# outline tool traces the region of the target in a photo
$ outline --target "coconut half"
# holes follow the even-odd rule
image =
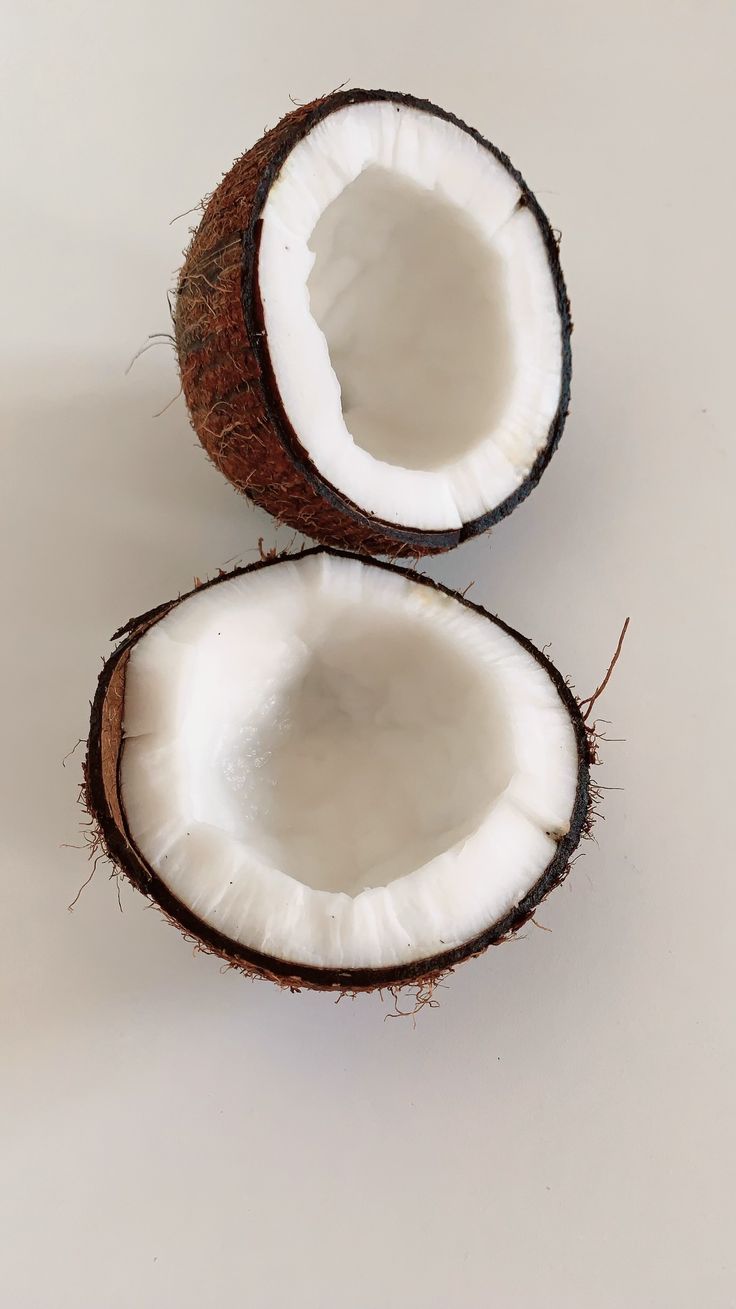
[[[284,522],[327,544],[378,554],[423,554],[444,550],[485,529],[510,512],[540,478],[561,434],[569,400],[571,323],[556,241],[537,200],[505,155],[452,115],[423,100],[386,91],[342,91],[293,111],[236,163],[212,195],[181,272],[176,303],[176,337],[183,388],[195,429],[212,458],[233,483]]]
[[[236,570],[128,624],[124,639],[103,669],[93,707],[85,773],[87,803],[110,858],[185,931],[237,967],[292,985],[354,991],[426,981],[516,930],[564,874],[587,821],[589,805],[589,742],[577,703],[562,678],[541,652],[500,620],[428,579],[352,555],[318,549]]]

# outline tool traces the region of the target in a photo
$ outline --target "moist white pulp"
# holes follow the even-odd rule
[[[541,231],[514,178],[495,156],[458,127],[431,114],[392,103],[370,102],[341,109],[320,122],[289,154],[265,202],[259,258],[259,280],[269,351],[283,405],[302,445],[323,475],[362,508],[388,521],[422,529],[453,529],[502,503],[522,483],[547,440],[561,395],[562,338],[556,292]]]
[[[369,167],[325,209],[308,243],[316,257],[308,283],[311,311],[327,341],[332,367],[340,384],[342,411],[347,428],[358,445],[378,459],[410,469],[437,469],[474,448],[503,414],[512,376],[511,335],[505,311],[504,265],[465,212],[445,199],[383,168]]]
[[[236,725],[218,742],[217,755],[228,788],[208,797],[199,818],[217,822],[285,873],[316,889],[358,894],[367,887],[384,886],[443,852],[476,829],[488,804],[508,783],[511,767],[506,728],[487,680],[422,623],[398,620],[369,602],[347,620],[342,604],[331,616],[327,603],[306,636],[306,657],[287,673],[276,694],[242,725]]]
[[[129,832],[143,855],[184,904],[231,939],[270,955],[325,967],[380,967],[437,954],[472,937],[518,902],[546,867],[569,824],[577,784],[577,750],[567,711],[549,677],[532,656],[498,626],[442,594],[368,563],[321,554],[278,564],[222,582],[183,601],[135,644],[126,671],[121,785]]]

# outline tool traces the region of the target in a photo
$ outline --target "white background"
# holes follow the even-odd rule
[[[733,74],[736,10],[730,0],[597,3],[413,0],[178,3],[14,0],[3,19],[1,218],[2,590],[2,1042],[0,1300],[9,1309],[187,1309],[226,1305],[311,1309],[437,1309],[470,1303],[516,1309],[725,1309],[736,1304],[733,1222],[736,863],[734,859],[734,293]],[[193,950],[125,886],[121,913],[103,865],[71,914],[66,909],[87,873],[75,806],[82,750],[60,763],[86,726],[89,699],[112,631],[123,621],[265,543],[290,544],[206,463],[178,399],[174,357],[164,342],[123,370],[150,333],[169,330],[167,297],[193,217],[169,221],[198,202],[242,150],[291,106],[345,81],[423,94],[457,112],[512,155],[559,229],[575,319],[573,408],[560,450],[534,495],[492,534],[428,565],[542,643],[583,695],[600,679],[626,613],[633,619],[624,655],[600,712],[613,723],[600,780],[610,787],[597,839],[523,938],[463,967],[412,1027],[374,997],[346,1002],[249,983]]]

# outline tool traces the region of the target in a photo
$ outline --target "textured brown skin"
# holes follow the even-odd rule
[[[178,284],[175,329],[182,386],[194,428],[212,460],[238,489],[287,525],[324,544],[365,554],[416,557],[446,550],[492,526],[523,500],[539,479],[559,440],[568,410],[571,372],[570,312],[555,238],[539,203],[505,155],[457,118],[424,100],[390,91],[341,91],[295,109],[236,162],[213,193],[187,253]],[[258,250],[262,210],[270,188],[288,154],[316,123],[335,110],[371,99],[416,108],[455,123],[500,160],[521,187],[520,205],[529,206],[540,226],[556,288],[563,340],[561,401],[544,446],[523,485],[496,509],[452,531],[425,531],[394,526],[365,513],[319,474],[304,450],[283,409],[271,367],[258,284]]]
[[[429,578],[384,562],[361,560],[365,565],[400,572],[415,584],[437,589],[510,633],[540,664],[550,677],[570,715],[578,746],[578,787],[568,832],[557,836],[557,851],[542,875],[518,905],[476,937],[443,953],[399,966],[376,969],[325,969],[267,956],[238,944],[207,924],[181,903],[146,861],[130,836],[120,793],[119,769],[123,739],[122,726],[126,667],[130,651],[144,633],[193,591],[129,621],[113,638],[123,638],[103,667],[93,704],[84,770],[84,802],[108,857],[135,887],[147,895],[190,940],[239,970],[296,989],[306,988],[348,993],[406,987],[431,988],[437,979],[465,960],[510,937],[533,916],[541,901],[566,877],[573,852],[591,825],[590,766],[596,741],[583,720],[576,698],[554,666],[525,638],[479,606]],[[231,577],[278,564],[290,556],[282,554],[232,571],[202,585],[210,588]],[[342,556],[344,552],[314,548],[301,554],[329,553]]]

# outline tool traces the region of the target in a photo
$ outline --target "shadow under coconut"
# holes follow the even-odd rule
[[[89,702],[112,632],[129,617],[189,587],[192,577],[215,573],[219,565],[255,558],[261,536],[269,547],[289,548],[294,534],[251,506],[210,466],[191,429],[181,399],[159,418],[152,417],[177,390],[173,369],[146,386],[111,375],[76,380],[43,364],[47,391],[59,398],[34,401],[37,376],[21,379],[4,399],[2,514],[12,553],[5,556],[6,623],[0,658],[5,660],[11,712],[5,718],[6,745],[0,770],[0,788],[9,818],[2,837],[5,886],[12,910],[4,930],[26,932],[28,951],[14,966],[12,1028],[20,1044],[55,1038],[57,1027],[114,1023],[118,1011],[170,999],[178,1006],[210,1006],[210,990],[218,1010],[229,1003],[239,1018],[255,1006],[266,1015],[284,1014],[285,1049],[293,1033],[304,1031],[305,1012],[336,1013],[335,1032],[353,1024],[351,1012],[328,995],[283,996],[266,984],[249,986],[240,977],[220,978],[218,960],[202,958],[192,964],[191,947],[125,882],[121,887],[123,916],[104,861],[70,915],[67,910],[92,868],[79,845],[82,814],[76,803],[85,746],[80,745],[62,768],[62,760],[87,731]],[[490,968],[502,997],[520,987],[519,1007],[534,999],[539,979],[521,941],[468,968],[452,983],[484,997]],[[468,547],[426,569],[447,578],[468,569]],[[293,687],[286,707],[291,715],[305,713],[304,688]],[[383,1032],[378,1001],[369,996],[358,1003],[379,1013],[376,1030]],[[447,774],[439,767],[431,786],[436,797]],[[527,566],[511,558],[511,584]],[[273,767],[287,774],[291,766],[288,751]],[[309,679],[323,677],[317,662]]]

